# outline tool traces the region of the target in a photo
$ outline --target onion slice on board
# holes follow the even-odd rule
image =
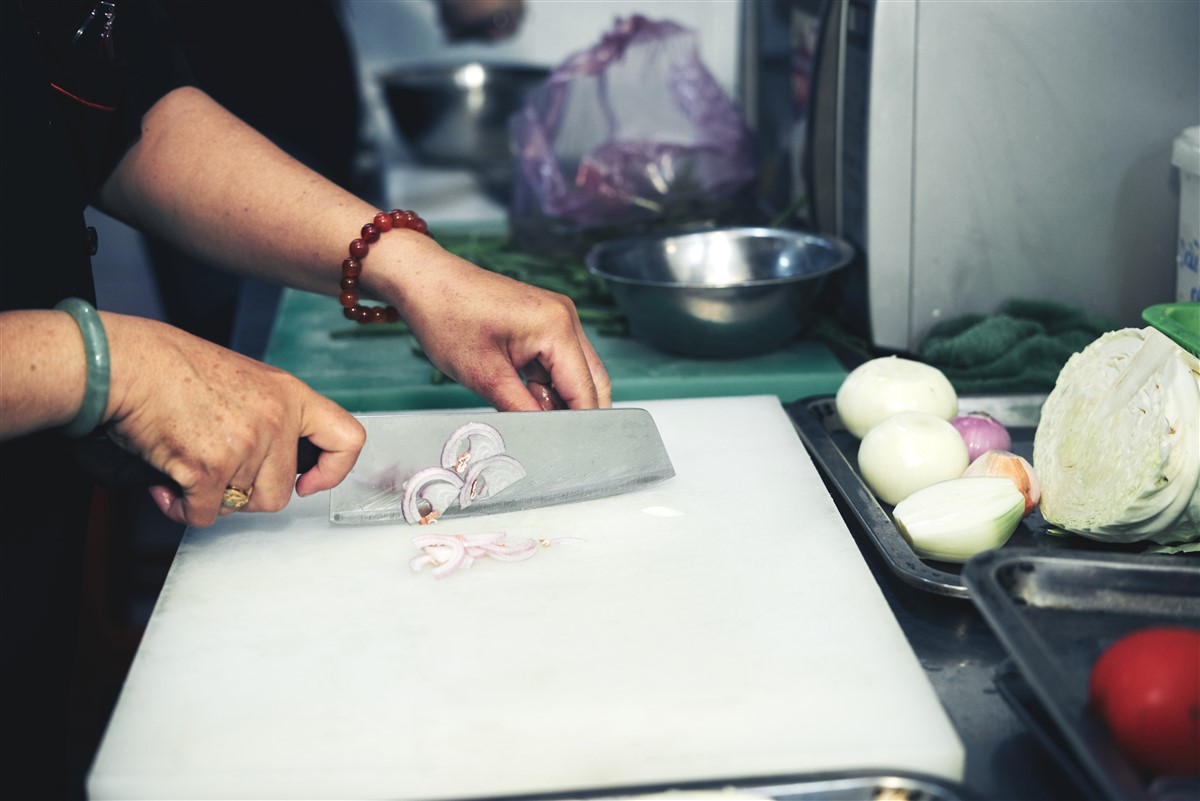
[[[487,534],[465,535],[424,535],[413,538],[411,542],[422,551],[410,560],[410,568],[418,572],[428,565],[433,565],[433,577],[441,579],[457,570],[471,567],[476,559],[486,557],[505,562],[521,561],[533,557],[540,543],[532,539],[507,541],[505,532],[496,532]],[[544,545],[549,545],[549,541],[544,541]]]

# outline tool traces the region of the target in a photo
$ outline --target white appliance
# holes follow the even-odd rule
[[[1171,163],[1172,142],[1182,129],[1200,121],[1200,4],[1192,0],[1078,0],[1074,2],[1015,2],[1004,0],[792,0],[780,5],[748,3],[747,35],[760,49],[747,74],[748,106],[779,171],[794,170],[789,197],[809,196],[811,227],[849,239],[862,250],[862,261],[841,286],[838,303],[848,320],[880,347],[915,351],[935,322],[965,313],[991,313],[1013,296],[1063,302],[1109,316],[1119,325],[1140,325],[1144,307],[1173,300],[1180,180]],[[796,73],[804,59],[780,60],[781,48],[803,56],[803,30],[818,29],[811,67],[811,92],[787,102],[777,75],[782,64]],[[780,131],[786,131],[791,165],[778,158]]]

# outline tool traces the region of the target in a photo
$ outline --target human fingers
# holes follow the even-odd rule
[[[342,481],[353,466],[365,441],[365,431],[360,423],[350,415],[333,415],[326,423],[310,432],[307,436],[321,451],[316,465],[296,478],[296,454],[285,447],[275,450],[279,457],[265,460],[256,471],[243,470],[233,476],[222,491],[220,506],[214,516],[204,514],[206,504],[186,495],[178,486],[157,485],[148,488],[152,501],[164,516],[182,525],[207,526],[218,517],[240,511],[278,511],[285,507],[295,484],[295,492],[302,497],[333,487]]]
[[[302,426],[305,435],[321,451],[317,464],[299,477],[295,484],[296,493],[303,497],[334,487],[342,481],[353,467],[365,442],[366,436],[365,430],[358,420],[327,399],[317,395],[316,399],[307,409],[306,420]]]
[[[543,411],[561,410],[568,408],[565,403],[549,381],[546,382],[526,379],[526,385],[528,390]]]
[[[290,500],[293,491],[303,497],[334,487],[343,480],[355,463],[365,441],[365,430],[359,421],[335,403],[300,384],[300,407],[297,438],[276,438],[268,442],[267,453],[257,468],[247,459],[230,479],[222,498],[222,515],[231,511],[272,512],[282,510]],[[296,440],[306,439],[319,450],[318,462],[298,477]],[[241,495],[245,495],[245,504],[240,503]]]
[[[278,503],[280,478],[275,470],[263,471],[266,447],[233,436],[219,449],[209,444],[202,452],[172,451],[161,468],[176,484],[150,487],[150,496],[167,518],[181,524],[206,528],[220,517],[238,511],[263,511],[283,507]],[[294,478],[283,482],[289,495]]]
[[[597,408],[611,404],[611,398],[602,396],[597,381],[597,369],[586,353],[590,347],[580,329],[575,337],[564,337],[542,346],[533,360],[526,363],[520,372],[531,380],[529,384],[530,392],[543,387],[552,394],[550,401],[558,404],[560,408],[581,409]],[[595,363],[606,388],[607,374],[597,356]],[[518,352],[513,355],[519,362],[526,355]]]
[[[502,411],[538,410],[542,407],[519,372],[534,364],[544,368],[554,388],[570,408],[592,408],[611,404],[611,391],[607,373],[584,332],[572,299],[487,271],[431,246],[426,264],[419,264],[404,274],[407,281],[402,292],[394,292],[406,319],[426,354],[440,370]]]
[[[589,396],[582,403],[572,407],[570,402],[558,390],[550,371],[539,360],[525,366],[520,372],[525,379],[528,389],[543,410],[574,408],[591,408],[593,399]],[[611,383],[606,368],[585,334],[581,324],[576,326],[576,334],[588,375],[595,390],[594,406],[600,408],[611,407],[612,396]],[[570,375],[559,379],[564,387],[571,387],[579,385]]]
[[[542,410],[548,411],[568,408],[566,403],[554,388],[552,378],[540,363],[534,362],[523,369],[519,372],[525,380],[527,389]]]
[[[289,374],[159,323],[114,314],[108,326],[113,357],[112,411],[109,434],[121,445],[170,477],[174,485],[153,488],[150,496],[168,518],[188,525],[205,526],[231,511],[275,511],[284,507],[296,489],[296,444],[304,435],[331,454],[302,489],[312,492],[337,482],[348,472],[361,445],[361,427],[352,416]],[[238,490],[248,496],[241,506]]]
[[[611,393],[607,372],[584,333],[573,303],[567,298],[556,298],[560,303],[550,304],[537,325],[530,329],[521,330],[506,341],[504,355],[526,381],[525,391],[540,409],[556,408],[587,409],[611,405]],[[509,379],[496,389],[505,402],[524,401],[515,383]],[[497,375],[507,378],[507,373],[497,368]]]
[[[277,511],[285,506],[290,498],[295,474],[296,457],[293,446],[291,455],[287,455],[287,449],[276,449],[278,456],[259,459],[250,451],[240,458],[240,466],[223,480],[217,477],[225,474],[228,470],[211,470],[213,478],[187,482],[186,490],[182,485],[157,485],[149,488],[150,497],[164,515],[178,523],[203,527],[209,525],[219,517],[241,511]]]
[[[175,487],[164,485],[155,485],[148,488],[148,492],[152,501],[163,515],[177,524],[186,525],[187,523],[179,504],[182,497]]]
[[[341,482],[352,468],[365,441],[365,430],[354,417],[331,401],[301,385],[302,404],[297,428],[283,426],[283,432],[298,430],[297,436],[286,433],[265,440],[265,455],[258,459],[259,447],[247,448],[238,467],[227,479],[222,490],[218,515],[223,516],[237,512],[276,512],[285,508],[294,492],[306,496],[332,487]],[[297,440],[307,438],[320,452],[317,463],[297,479]]]
[[[597,392],[582,348],[573,338],[545,335],[537,337],[516,337],[496,343],[488,343],[470,351],[469,358],[452,358],[452,366],[460,372],[451,375],[500,411],[534,411],[558,408],[586,409],[599,407]]]
[[[612,388],[611,379],[603,362],[583,330],[581,322],[577,322],[577,331],[580,344],[590,377],[596,392],[596,404],[598,408],[609,408],[612,404]]]

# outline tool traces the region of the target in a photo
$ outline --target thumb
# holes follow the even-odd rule
[[[366,440],[365,430],[360,422],[347,412],[326,399],[321,398],[322,403],[309,416],[313,419],[303,421],[301,434],[306,437],[321,451],[316,464],[298,478],[296,485],[297,494],[304,497],[332,488],[341,482],[353,467]]]

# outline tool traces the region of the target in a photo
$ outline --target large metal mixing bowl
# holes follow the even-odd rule
[[[700,357],[744,357],[772,351],[792,341],[806,325],[813,300],[829,275],[849,264],[854,254],[851,246],[839,240],[789,230],[753,227],[737,227],[678,233],[662,233],[603,243],[591,248],[585,259],[588,270],[605,281],[618,305],[627,316],[632,334],[646,343],[671,352]]]
[[[539,66],[516,64],[491,64],[475,61],[459,64],[403,67],[384,74],[380,78],[392,119],[414,158],[422,164],[488,170],[506,166],[510,174],[513,160],[509,145],[508,118],[523,106],[526,95],[550,74],[550,70]]]

